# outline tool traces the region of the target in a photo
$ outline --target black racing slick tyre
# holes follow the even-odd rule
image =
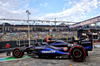
[[[86,56],[88,56],[88,51],[86,49]]]
[[[13,57],[17,58],[21,58],[24,54],[24,52],[18,48],[16,48],[12,51]]]
[[[80,46],[76,46],[71,48],[69,53],[72,59],[73,60],[77,62],[82,62],[86,57],[86,52],[84,48]]]

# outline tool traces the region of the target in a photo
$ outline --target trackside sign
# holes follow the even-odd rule
[[[74,24],[69,26],[69,28],[72,28],[82,26],[91,24],[95,23],[100,22],[100,16],[98,16],[93,18],[92,18],[81,22],[77,23]]]

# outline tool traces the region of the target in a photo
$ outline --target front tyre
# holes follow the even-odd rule
[[[80,46],[75,46],[77,47],[73,47],[71,48],[69,53],[72,59],[73,60],[79,62],[83,61],[84,60],[86,56],[86,52],[84,48]]]
[[[21,58],[24,54],[24,52],[18,48],[16,48],[12,51],[13,57],[17,58]]]

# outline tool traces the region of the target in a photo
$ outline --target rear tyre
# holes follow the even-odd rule
[[[16,48],[12,51],[13,57],[17,58],[21,58],[24,54],[24,52],[18,48]]]
[[[88,51],[86,49],[86,56],[88,56]]]
[[[86,55],[86,51],[84,50],[85,49],[79,46],[75,47],[73,49],[73,46],[70,50],[70,55],[72,59],[73,60],[79,62],[81,62],[85,59]]]

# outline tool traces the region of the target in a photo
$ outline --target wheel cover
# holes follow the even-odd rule
[[[73,55],[77,58],[80,58],[82,56],[82,52],[78,49],[76,49],[73,51]]]
[[[70,49],[69,54],[71,56],[74,61],[78,61],[79,62],[79,61],[83,61],[85,59],[86,56],[86,53],[85,51],[84,48],[81,47],[81,46],[75,46]],[[79,49],[80,51],[74,51],[75,49]],[[80,55],[80,51],[82,51]],[[72,54],[75,53],[75,55]],[[75,58],[74,56],[76,56]],[[73,51],[74,51],[74,52]],[[80,56],[80,57],[79,57]]]
[[[19,50],[15,50],[14,53],[15,56],[19,56],[20,55],[20,51]]]
[[[17,58],[21,58],[23,55],[22,51],[18,48],[17,48],[12,51],[13,55],[13,57]]]

